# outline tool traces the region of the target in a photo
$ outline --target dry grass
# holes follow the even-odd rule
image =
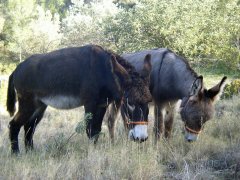
[[[174,125],[173,136],[170,141],[161,140],[157,145],[154,145],[152,136],[146,143],[139,144],[127,141],[121,120],[118,120],[116,131],[116,141],[113,146],[110,142],[106,126],[103,126],[103,133],[98,143],[95,147],[87,138],[85,132],[76,135],[68,140],[70,136],[74,131],[77,124],[83,117],[83,109],[81,108],[69,111],[59,111],[52,109],[47,110],[42,121],[37,128],[34,138],[35,142],[35,150],[26,154],[24,150],[23,141],[23,131],[19,136],[21,152],[20,156],[11,156],[9,147],[10,145],[8,138],[8,123],[10,119],[6,112],[1,107],[0,112],[0,179],[96,179],[240,179],[240,125],[239,121],[240,111],[240,96],[231,99],[219,101],[216,107],[217,112],[215,118],[208,122],[205,127],[204,131],[201,135],[199,141],[191,144],[184,142],[182,131],[183,125],[178,115]],[[149,127],[149,134],[152,134],[152,121]],[[151,114],[149,119],[154,119]]]

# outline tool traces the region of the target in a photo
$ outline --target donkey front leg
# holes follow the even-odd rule
[[[107,107],[95,106],[94,106],[89,105],[85,106],[85,114],[91,113],[92,115],[92,117],[91,118],[87,120],[87,126],[86,131],[87,135],[89,138],[94,140],[94,143],[96,143],[98,139],[99,135],[101,131],[101,128],[104,115]]]

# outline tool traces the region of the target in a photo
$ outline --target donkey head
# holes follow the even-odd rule
[[[214,103],[220,95],[224,87],[225,82],[227,78],[228,77],[223,77],[223,79],[215,86],[208,90],[204,88],[203,83],[203,77],[199,76],[195,81],[192,86],[189,96],[184,98],[183,99],[180,107],[181,109],[180,113],[183,121],[185,125],[185,139],[189,142],[198,140],[197,139],[199,134],[203,128],[204,123],[212,118],[214,114]]]
[[[126,121],[129,132],[129,139],[141,142],[145,141],[148,137],[147,129],[148,119],[148,112],[149,114],[148,104],[152,99],[152,97],[149,89],[150,81],[150,74],[152,66],[151,65],[151,55],[149,54],[145,57],[144,61],[144,65],[142,70],[139,74],[135,72],[131,73],[132,82],[130,86],[126,89],[123,100],[123,104],[121,110],[122,114]]]

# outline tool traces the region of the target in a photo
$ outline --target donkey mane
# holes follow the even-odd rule
[[[116,58],[119,64],[123,66],[127,71],[130,75],[137,74],[138,74],[134,66],[133,66],[122,57],[119,55],[113,52],[110,53],[113,54]]]
[[[132,75],[136,75],[138,74],[134,66],[132,65],[124,59],[124,58],[112,51],[107,49],[105,49],[102,47],[98,45],[94,45],[97,47],[103,50],[104,50],[108,53],[116,57],[117,62],[125,68],[128,73],[132,76]]]
[[[132,64],[127,61],[122,57],[114,52],[109,50],[105,50],[110,54],[111,54],[115,56],[118,63],[124,67],[125,69],[133,79],[138,78],[139,78],[140,75],[139,74],[136,70],[136,69]]]
[[[122,57],[116,53],[110,50],[106,49],[103,48],[103,47],[96,45],[95,46],[97,47],[103,50],[104,50],[111,55],[115,56],[118,63],[124,67],[125,69],[129,74],[131,78],[131,82],[134,82],[134,85],[138,85],[138,80],[139,82],[140,75],[137,71],[135,67],[129,62],[127,61]],[[128,82],[124,85],[125,87],[123,88],[127,89],[131,88],[133,84]]]
[[[184,57],[180,56],[179,56],[175,54],[175,55],[179,57],[179,60],[183,61],[186,65],[187,69],[196,77],[198,77],[198,75],[191,67],[188,60],[187,61]]]

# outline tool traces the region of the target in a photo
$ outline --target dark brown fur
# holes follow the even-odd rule
[[[129,63],[125,62],[123,58],[109,51],[104,50],[102,47],[94,45],[82,46],[84,47],[68,48],[62,49],[44,54],[33,55],[19,65],[10,76],[8,89],[7,106],[10,115],[14,114],[15,108],[16,96],[19,103],[18,111],[14,117],[9,123],[11,147],[12,152],[19,152],[18,139],[18,135],[21,127],[24,126],[25,134],[25,143],[26,149],[33,149],[33,137],[36,126],[41,120],[48,105],[62,109],[70,109],[81,106],[85,106],[85,113],[91,113],[92,117],[87,123],[86,132],[89,138],[94,138],[96,143],[101,129],[102,121],[109,102],[117,104],[116,112],[121,104],[122,99],[129,98],[137,107],[139,103],[147,104],[151,96],[150,92],[141,93],[143,89],[148,89],[148,85],[143,84],[145,77],[140,76]],[[114,110],[110,118],[116,119]],[[138,94],[142,94],[144,99],[140,99]]]

